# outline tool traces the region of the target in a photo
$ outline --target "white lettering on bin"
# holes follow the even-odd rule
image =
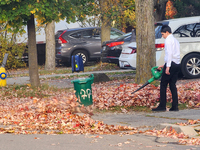
[[[80,93],[81,97],[85,100],[85,97],[91,98],[89,97],[93,94],[91,94],[91,90],[90,89],[86,89],[86,91],[82,89],[81,89]]]

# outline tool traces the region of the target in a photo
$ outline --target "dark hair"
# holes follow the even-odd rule
[[[171,28],[167,25],[163,25],[161,29],[161,33],[162,32],[166,33],[168,30],[169,33],[173,33],[171,32]]]

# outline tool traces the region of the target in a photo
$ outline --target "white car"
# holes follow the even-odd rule
[[[155,35],[156,61],[156,65],[159,66],[164,64],[164,54],[165,56],[164,48],[164,44],[165,40],[162,36],[160,31],[163,24],[164,25],[169,25],[171,28],[174,36],[180,43],[181,67],[181,71],[183,75],[187,78],[196,78],[200,77],[200,16],[195,16],[197,17],[190,17],[174,19],[160,21],[155,24]],[[128,68],[133,67],[131,68],[136,69],[136,42],[133,42],[128,45],[124,45],[121,54],[119,58],[119,64],[120,68]]]

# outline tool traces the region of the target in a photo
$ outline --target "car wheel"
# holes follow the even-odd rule
[[[56,59],[55,64],[55,66],[58,67],[60,66],[59,60],[58,62]]]
[[[197,30],[195,34],[195,37],[200,37],[200,30]]]
[[[86,51],[82,50],[75,50],[77,51],[73,52],[73,55],[81,55],[83,60],[83,64],[86,64],[88,61],[88,55]]]
[[[196,78],[200,77],[200,54],[190,54],[184,58],[182,63],[181,68],[183,75],[187,78]]]

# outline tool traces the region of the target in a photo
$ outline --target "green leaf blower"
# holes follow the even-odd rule
[[[148,81],[135,91],[130,94],[133,94],[146,86],[155,80],[157,80],[161,77],[162,73],[162,69],[160,70],[158,70],[158,66],[156,66],[151,69],[151,70],[153,77],[150,79]]]

